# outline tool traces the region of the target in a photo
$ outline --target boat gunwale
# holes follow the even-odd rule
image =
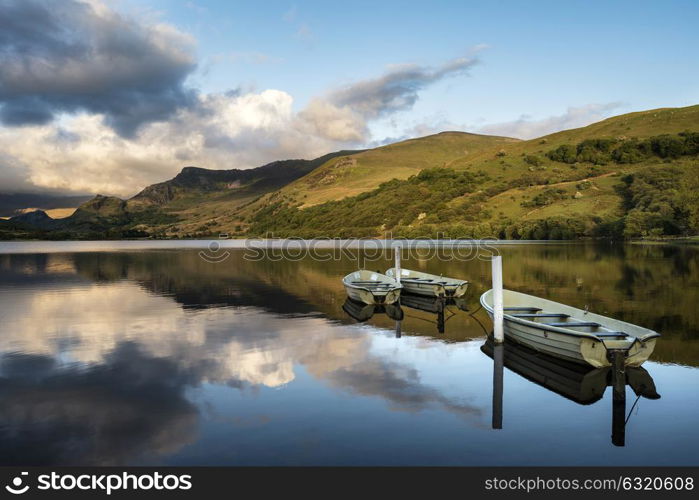
[[[504,319],[528,327],[534,327],[535,329],[557,333],[575,337],[591,339],[601,342],[607,350],[614,350],[615,348],[607,346],[603,339],[591,332],[585,332],[577,331],[566,328],[552,326],[537,322],[515,317],[504,312]],[[644,342],[651,339],[661,337],[661,334],[652,330],[636,325],[631,325],[648,330],[649,333],[641,337],[637,337],[633,335],[628,336],[634,340],[623,350],[629,349],[637,342]],[[481,294],[480,302],[484,309],[490,313],[493,313],[493,308],[484,301],[484,297],[491,289]]]
[[[402,285],[393,278],[381,273],[375,273],[390,279],[390,281],[380,280],[375,280],[376,283],[384,283],[392,287],[379,290],[375,288],[371,288],[364,286],[354,284],[347,280],[351,275],[359,271],[354,271],[349,273],[342,278],[343,285],[356,290],[363,290],[375,295],[382,295],[386,295],[391,292],[397,290],[402,290]]]
[[[471,283],[467,280],[463,280],[456,278],[447,277],[419,271],[417,271],[405,268],[401,268],[401,274],[404,271],[408,271],[411,273],[416,273],[444,280],[448,280],[447,282],[421,283],[413,282],[413,284],[422,284],[432,286],[440,286],[444,288],[449,287],[453,287],[457,288],[465,284],[468,285]],[[396,270],[395,266],[387,269],[384,275],[390,277],[388,278],[397,279],[396,278],[387,274],[391,270],[394,274]],[[411,278],[408,276],[403,276],[401,275],[400,280],[416,280],[421,278]]]

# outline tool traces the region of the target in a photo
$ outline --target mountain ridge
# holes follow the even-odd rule
[[[104,231],[106,237],[136,236],[162,238],[212,237],[225,232],[233,237],[258,236],[272,232],[279,236],[381,236],[390,230],[394,236],[428,236],[449,231],[453,237],[553,237],[646,236],[656,234],[684,234],[698,229],[693,217],[691,186],[698,168],[695,140],[699,133],[699,105],[682,108],[662,108],[615,116],[590,125],[528,140],[449,131],[360,151],[339,151],[311,160],[282,160],[247,170],[211,170],[188,166],[170,180],[148,186],[129,200],[92,200],[79,208],[73,216],[56,222],[54,229],[71,233]],[[645,185],[656,186],[644,195],[655,201],[639,202]],[[677,188],[663,184],[665,176],[678,178]],[[51,224],[38,214],[35,219],[45,228]],[[677,213],[673,221],[658,214]],[[14,219],[26,226],[31,218]]]

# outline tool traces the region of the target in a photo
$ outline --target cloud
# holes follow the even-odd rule
[[[425,121],[414,123],[409,126],[398,129],[395,135],[373,140],[368,143],[368,147],[377,147],[387,144],[418,137],[422,137],[446,131],[460,131],[481,134],[501,136],[523,139],[531,139],[557,132],[586,126],[609,117],[612,113],[625,105],[621,102],[611,102],[602,104],[593,103],[581,106],[567,108],[565,113],[540,119],[533,119],[528,115],[523,115],[512,121],[488,124],[478,123],[474,124],[456,123],[447,119],[442,114],[437,114]]]
[[[593,103],[578,107],[569,107],[563,114],[536,120],[527,115],[523,115],[514,121],[491,124],[479,127],[477,131],[480,133],[527,139],[539,137],[563,130],[582,127],[601,120],[610,116],[611,112],[623,106],[622,102],[612,102],[604,104],[597,104]]]
[[[184,83],[197,67],[193,39],[170,25],[130,18],[107,7],[101,0],[69,0],[57,3],[46,0],[0,0],[0,178],[4,192],[49,191],[67,193],[98,193],[125,196],[133,195],[145,186],[171,177],[187,164],[212,169],[251,168],[280,159],[317,157],[335,150],[364,146],[371,141],[370,122],[413,107],[422,89],[445,78],[465,74],[477,61],[473,58],[458,58],[436,67],[407,64],[389,67],[381,77],[356,81],[314,97],[300,111],[295,109],[293,95],[278,89],[255,90],[239,88],[225,92],[207,94],[193,90]],[[231,51],[213,58],[258,64],[274,61],[263,53]],[[287,22],[303,25],[294,8],[285,15]]]
[[[145,186],[169,178],[186,165],[217,169],[254,167],[280,159],[317,157],[330,151],[363,145],[370,139],[369,124],[373,119],[412,107],[421,89],[445,77],[463,73],[473,64],[473,60],[459,59],[434,69],[412,65],[394,68],[379,78],[362,80],[330,92],[325,96],[313,99],[299,113],[293,110],[294,98],[286,92],[272,89],[255,92],[236,90],[223,93],[196,95],[190,105],[176,109],[167,120],[143,124],[133,135],[125,137],[112,127],[106,115],[86,112],[63,117],[56,123],[0,128],[0,178],[6,178],[5,190],[26,190],[28,186],[43,190],[58,190],[64,192],[88,192],[128,196],[133,195]]]
[[[142,124],[168,119],[177,109],[192,104],[195,92],[186,88],[184,82],[196,67],[193,38],[166,24],[146,24],[116,13],[97,0],[85,1],[11,0],[0,3],[0,120],[6,125],[46,124],[62,113],[83,111],[102,114],[107,124],[123,136],[131,136]]]
[[[323,97],[313,99],[305,110],[299,113],[299,117],[308,124],[314,133],[332,140],[361,142],[368,139],[368,122],[396,112],[410,109],[418,99],[419,92],[428,86],[450,76],[464,75],[479,61],[475,58],[464,57],[451,60],[435,68],[411,64],[393,66],[390,70],[380,77],[356,82],[333,91]]]
[[[298,28],[294,36],[300,40],[308,43],[314,40],[315,36],[309,25],[306,23],[302,23]]]

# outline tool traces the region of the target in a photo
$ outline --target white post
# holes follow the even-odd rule
[[[401,274],[401,251],[400,247],[396,246],[394,249],[395,261],[395,278],[400,285],[401,278],[400,280]]]
[[[504,342],[503,319],[504,321],[503,298],[502,256],[494,256],[492,259],[492,282],[493,304],[494,341],[496,344]]]

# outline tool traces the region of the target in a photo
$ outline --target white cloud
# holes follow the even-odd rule
[[[593,103],[581,106],[567,108],[565,113],[534,120],[528,115],[523,115],[512,121],[487,124],[482,124],[483,120],[472,124],[456,123],[445,118],[444,114],[437,114],[424,121],[413,123],[406,127],[398,128],[395,123],[393,127],[396,133],[388,137],[371,141],[368,146],[376,147],[390,143],[417,137],[421,137],[447,131],[460,131],[481,134],[501,136],[523,139],[531,139],[557,132],[586,126],[604,119],[610,117],[614,111],[625,105],[621,101],[602,104]]]
[[[34,189],[98,193],[125,196],[133,195],[145,186],[172,177],[186,164],[215,169],[250,168],[281,159],[316,157],[334,150],[362,146],[371,140],[368,125],[372,120],[412,107],[421,89],[445,77],[464,73],[476,61],[469,59],[456,59],[436,68],[408,65],[394,67],[379,78],[358,81],[313,99],[299,113],[293,110],[293,96],[281,90],[236,91],[220,94],[199,94],[193,104],[177,109],[168,120],[143,124],[133,136],[124,137],[110,127],[104,115],[84,113],[64,116],[56,123],[18,127],[0,127],[0,179],[4,180],[3,191]]]
[[[5,122],[0,127],[0,190],[5,192],[33,190],[90,193],[130,196],[150,184],[170,178],[186,165],[215,169],[250,168],[281,159],[316,157],[335,150],[363,146],[371,142],[370,123],[413,107],[423,89],[445,78],[466,74],[478,60],[471,57],[457,58],[435,67],[412,64],[393,65],[379,77],[355,81],[310,99],[305,108],[295,112],[293,95],[278,89],[235,91],[205,95],[184,84],[198,65],[193,53],[196,41],[173,26],[145,17],[133,18],[116,12],[101,0],[68,0],[55,10],[48,0],[11,0],[0,5],[0,117]],[[258,63],[271,61],[267,55],[255,52],[230,52],[215,56],[225,60]],[[293,7],[284,18],[295,25],[303,39],[313,35]]]
[[[569,107],[563,114],[540,119],[533,119],[525,114],[516,120],[486,125],[478,128],[479,133],[512,137],[523,139],[530,139],[550,134],[558,131],[582,127],[601,120],[610,116],[612,112],[623,105],[620,101],[603,104],[597,104],[593,103],[578,107]]]

